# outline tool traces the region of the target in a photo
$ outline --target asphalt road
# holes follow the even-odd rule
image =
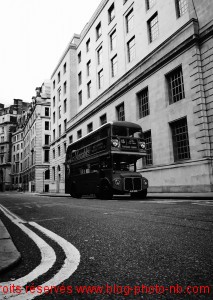
[[[52,231],[69,242],[77,248],[80,253],[80,262],[77,269],[72,276],[63,282],[63,287],[70,287],[69,292],[62,289],[60,293],[56,291],[39,296],[35,299],[212,299],[213,269],[213,201],[209,200],[145,200],[133,201],[127,198],[119,198],[110,201],[93,199],[74,199],[70,197],[49,197],[26,194],[5,194],[0,194],[0,203],[9,210],[28,222],[33,221]],[[0,212],[0,216],[6,225],[15,243],[22,255],[22,262],[13,269],[0,277],[0,281],[6,281],[22,277],[35,268],[41,258],[37,246],[18,228]],[[60,247],[50,239],[41,234],[40,235],[56,252],[57,260],[51,270],[34,281],[35,286],[47,281],[61,269],[64,259],[64,253]],[[80,286],[90,287],[90,290],[79,290]],[[102,289],[90,291],[93,287]]]

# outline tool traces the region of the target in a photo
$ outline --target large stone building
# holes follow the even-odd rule
[[[36,96],[32,98],[32,102],[28,109],[18,117],[17,122],[16,130],[12,135],[12,161],[11,159],[12,167],[11,172],[12,188],[16,189],[20,188],[21,190],[33,192],[48,192],[50,183],[50,172],[49,168],[50,160],[50,130],[51,126],[50,119],[50,81],[45,81],[42,86],[36,89]]]
[[[97,128],[106,121],[117,120],[123,120],[135,122],[142,126],[147,144],[147,151],[146,164],[141,164],[140,170],[149,181],[149,190],[153,192],[195,191],[195,192],[213,191],[212,153],[213,154],[213,23],[212,15],[213,1],[207,0],[103,0],[79,36],[75,35],[62,58],[59,62],[52,76],[52,92],[51,103],[53,123],[52,132],[53,142],[51,146],[51,191],[64,191],[64,175],[65,149],[67,145]]]
[[[11,170],[12,144],[11,137],[12,139],[12,134],[16,129],[17,119],[20,114],[28,109],[29,103],[23,101],[19,99],[14,99],[14,104],[9,106],[5,108],[3,104],[0,104],[0,191],[11,190],[11,176],[10,178]]]

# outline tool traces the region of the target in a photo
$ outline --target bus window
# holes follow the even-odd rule
[[[126,127],[114,126],[112,128],[112,135],[119,136],[127,136],[127,129]]]
[[[131,155],[126,155],[114,154],[113,157],[113,170],[127,171],[131,171],[135,172],[136,170],[136,164],[137,158],[135,157],[129,156]]]
[[[110,157],[102,157],[100,160],[100,168],[103,169],[107,169],[111,168],[111,161]]]
[[[90,172],[93,173],[98,173],[99,169],[99,166],[96,162],[95,164],[91,164],[90,168]]]

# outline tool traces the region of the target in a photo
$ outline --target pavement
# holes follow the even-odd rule
[[[14,244],[10,235],[6,228],[1,220],[0,221],[0,274],[10,269],[16,264],[18,263],[21,258],[21,255]],[[213,200],[213,192],[207,192],[205,193],[148,193],[147,198],[147,200],[158,199],[181,199],[204,200]],[[42,196],[59,197],[70,197],[70,195],[68,194],[54,193],[34,193],[34,194]],[[33,193],[28,193],[31,194]]]

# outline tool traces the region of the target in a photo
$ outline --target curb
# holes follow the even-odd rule
[[[16,265],[18,264],[21,259],[21,255],[14,244],[11,237],[4,224],[0,218],[0,274],[1,274],[7,270],[11,269],[12,268]]]

